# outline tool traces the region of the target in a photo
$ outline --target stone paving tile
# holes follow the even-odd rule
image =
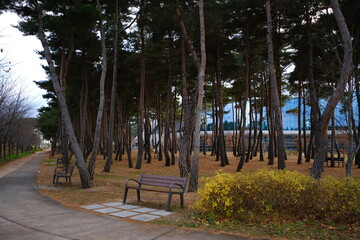
[[[123,218],[131,216],[138,215],[139,213],[128,211],[120,211],[122,212],[111,213],[110,215]]]
[[[148,208],[142,207],[144,208],[140,208],[132,209],[132,211],[143,213],[154,212],[152,211],[157,211],[157,209]]]
[[[161,216],[167,216],[173,213],[163,210],[158,210],[150,213],[153,214]]]
[[[158,216],[149,214],[141,214],[133,217],[129,217],[134,220],[143,221],[145,222],[153,220],[161,217],[162,216]]]
[[[138,206],[132,205],[128,205],[127,204],[120,206],[116,206],[116,208],[125,209],[130,209],[141,208]]]
[[[153,220],[161,217],[169,215],[173,213],[163,210],[156,209],[127,204],[123,204],[120,200],[115,202],[111,202],[99,204],[85,205],[87,206],[81,206],[82,208],[96,212],[110,215],[122,218],[127,218],[139,221],[143,221],[145,222]]]
[[[121,202],[111,202],[109,203],[104,203],[103,205],[112,207],[121,206],[124,204]]]
[[[120,210],[116,208],[114,208],[108,207],[110,208],[95,209],[94,211],[101,213],[106,213],[119,212]]]
[[[92,205],[82,206],[82,208],[90,210],[96,209],[103,208],[106,206],[98,204],[94,204]]]

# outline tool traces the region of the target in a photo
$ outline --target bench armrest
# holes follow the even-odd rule
[[[180,186],[183,192],[185,189],[183,186],[183,185],[176,183],[171,183],[169,187],[169,192],[172,192],[172,189],[174,185]]]
[[[129,182],[131,181],[135,181],[138,185],[139,188],[141,185],[141,184],[138,180],[134,179],[127,179],[125,183],[125,187],[127,188]]]

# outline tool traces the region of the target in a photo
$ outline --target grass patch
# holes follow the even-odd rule
[[[215,232],[224,232],[243,236],[278,239],[282,238],[291,239],[360,239],[360,227],[338,223],[334,224],[330,221],[323,222],[305,219],[285,219],[276,214],[271,218],[258,218],[253,222],[234,221],[220,222],[213,218],[201,219],[192,206],[198,198],[197,193],[185,193],[185,209],[180,208],[180,201],[177,195],[173,196],[171,209],[175,213],[152,222],[156,224],[205,230]],[[165,167],[165,161],[153,160],[151,164],[143,162],[142,169],[129,169],[126,155],[123,161],[113,161],[110,173],[103,173],[105,161],[101,155],[97,158],[94,180],[94,187],[82,190],[78,171],[75,170],[72,179],[73,184],[71,187],[64,182],[60,183],[56,189],[41,189],[41,193],[67,206],[79,209],[84,205],[122,200],[125,180],[129,178],[139,179],[141,173],[175,176],[179,176],[179,169],[177,165]],[[220,168],[220,162],[215,162],[215,157],[209,155],[200,157],[199,178],[215,176],[216,172],[220,169],[225,173],[235,173],[237,165],[239,160],[228,153],[230,165]],[[136,202],[136,191],[129,190],[127,203],[160,209],[165,209],[167,198],[167,194],[143,191],[141,195],[141,202]],[[297,156],[293,154],[286,162],[287,170],[296,171],[308,176],[312,163],[297,164]],[[45,162],[41,165],[38,183],[42,185],[52,185],[52,180],[54,165],[50,165]],[[266,162],[260,162],[257,157],[245,164],[243,172],[251,172],[261,168],[276,170],[277,165],[269,166]],[[338,178],[345,177],[345,168],[335,168],[325,167],[323,175]],[[352,170],[354,178],[360,178],[360,171],[355,165]],[[137,152],[133,152],[133,159],[136,159]],[[52,160],[48,158],[44,160]]]
[[[7,163],[20,158],[30,155],[40,150],[32,150],[32,151],[21,153],[18,154],[18,156],[15,154],[9,155],[4,158],[6,159],[1,158],[0,161],[0,166],[1,166]]]

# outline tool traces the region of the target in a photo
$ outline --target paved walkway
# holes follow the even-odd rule
[[[94,214],[87,212],[82,212],[63,207],[58,203],[38,193],[35,188],[36,178],[38,167],[44,156],[44,153],[38,153],[10,164],[5,173],[3,167],[0,171],[0,240],[15,240],[19,239],[36,240],[82,239],[87,240],[95,239],[118,240],[180,240],[184,239],[188,240],[193,239],[224,240],[247,239],[227,234],[216,234],[200,231],[194,231],[186,229],[125,221],[120,218],[116,218]],[[113,206],[101,205],[103,206],[95,209],[104,209],[107,207],[114,207],[116,208],[120,206],[113,203]],[[120,213],[125,211],[115,211]]]

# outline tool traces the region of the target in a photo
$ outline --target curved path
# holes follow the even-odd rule
[[[182,239],[221,240],[245,239],[237,236],[222,234],[213,234],[201,231],[194,231],[172,227],[135,223],[75,210],[63,207],[58,203],[38,193],[35,188],[36,182],[36,176],[39,164],[44,157],[44,153],[38,153],[13,162],[0,169],[0,240],[14,240],[18,239],[37,240],[78,239],[91,240],[89,239],[143,240],[178,240]]]

